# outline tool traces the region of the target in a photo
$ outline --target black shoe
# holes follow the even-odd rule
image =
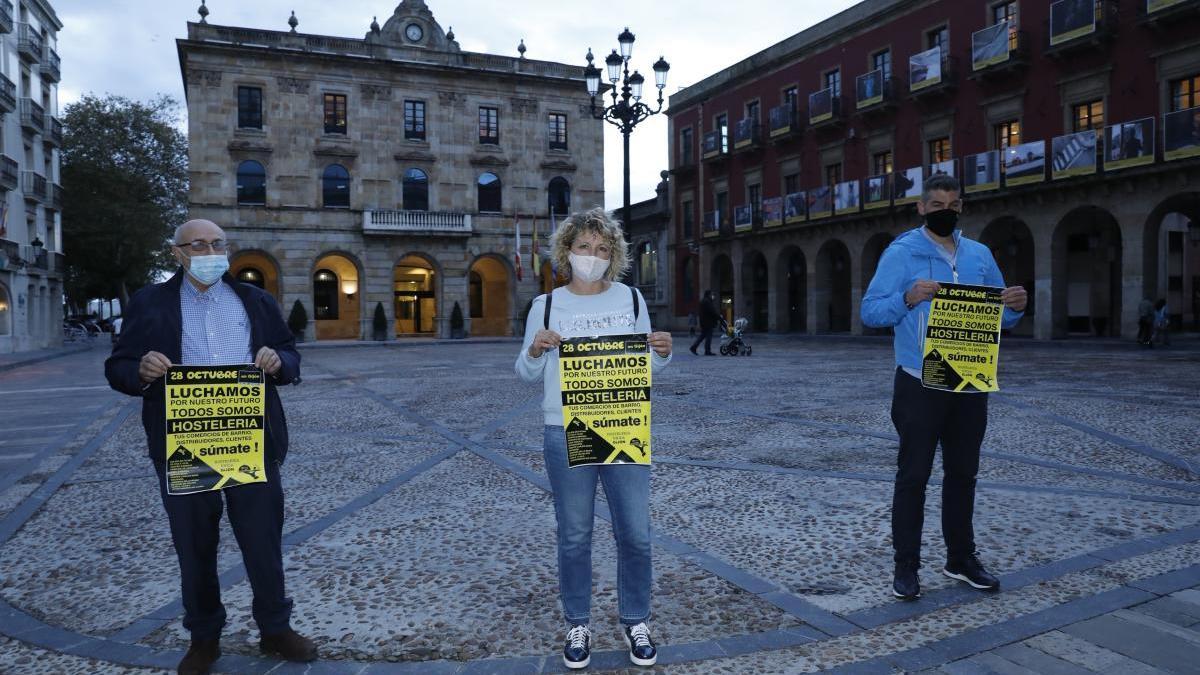
[[[906,601],[916,600],[921,594],[918,573],[918,565],[914,563],[896,563],[894,572],[893,593],[896,598]]]
[[[587,625],[575,625],[568,632],[563,652],[563,663],[569,669],[584,669],[590,664],[590,631]]]
[[[284,632],[268,635],[262,635],[260,642],[260,649],[269,654],[294,662],[310,662],[316,660],[318,653],[315,644],[309,639],[302,636],[289,627]]]
[[[179,675],[204,675],[210,672],[211,665],[221,656],[218,639],[206,640],[199,640],[193,639],[187,652],[176,668]]]
[[[977,589],[991,592],[998,591],[1000,584],[999,580],[988,572],[979,561],[977,555],[973,554],[958,560],[949,560],[943,569],[943,573],[948,577],[962,581]]]
[[[629,648],[629,656],[632,663],[639,666],[655,666],[657,655],[656,648],[652,640],[647,626],[644,622],[631,626],[623,626],[623,633],[626,643]]]
[[[694,355],[698,355],[697,348],[693,346],[689,348],[691,352]]]

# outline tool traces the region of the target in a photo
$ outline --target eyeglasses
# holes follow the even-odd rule
[[[228,243],[222,239],[217,239],[209,242],[198,239],[182,244],[175,244],[176,248],[187,249],[194,253],[203,253],[210,250],[215,253],[223,253],[227,251]]]

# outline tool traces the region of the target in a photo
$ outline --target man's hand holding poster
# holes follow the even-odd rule
[[[560,379],[568,463],[572,467],[589,464],[650,464],[650,413],[651,357],[646,334],[623,335],[564,339],[559,350]]]

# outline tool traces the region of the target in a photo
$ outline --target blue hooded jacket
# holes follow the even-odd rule
[[[937,245],[918,227],[903,234],[891,243],[882,255],[875,274],[861,303],[861,317],[864,325],[871,327],[895,327],[894,345],[896,365],[917,370],[921,369],[924,334],[931,303],[925,301],[908,310],[903,296],[918,280],[925,279],[941,282],[954,282],[955,270],[937,249]],[[1005,288],[1002,276],[989,249],[979,242],[966,238],[956,229],[953,235],[957,244],[957,283]],[[1024,314],[1005,307],[1002,318],[1003,328],[1012,328]]]

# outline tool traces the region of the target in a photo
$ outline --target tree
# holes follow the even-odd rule
[[[63,119],[64,131],[61,159],[61,177],[65,192],[62,218],[67,296],[75,301],[96,297],[119,297],[124,308],[132,291],[154,281],[160,272],[175,266],[167,245],[175,228],[186,219],[188,185],[186,137],[178,126],[177,102],[165,95],[145,103],[110,94],[102,98],[90,94],[65,108]]]

